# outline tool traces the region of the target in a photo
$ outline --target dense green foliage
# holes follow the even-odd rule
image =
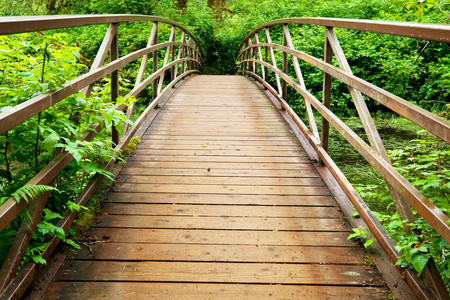
[[[106,172],[99,167],[106,161],[116,156],[112,148],[112,143],[104,130],[92,141],[84,141],[79,138],[96,122],[102,124],[104,129],[114,127],[123,132],[123,123],[128,121],[122,112],[116,111],[114,105],[105,99],[108,95],[108,86],[104,84],[103,88],[97,88],[93,95],[87,99],[81,92],[71,96],[17,126],[0,136],[1,153],[0,158],[0,206],[12,196],[18,201],[29,200],[50,189],[43,186],[24,186],[33,176],[39,172],[61,148],[67,151],[75,158],[56,179],[55,187],[41,221],[38,225],[27,253],[25,261],[31,259],[37,262],[43,262],[39,254],[45,249],[47,234],[55,234],[72,245],[76,245],[70,240],[65,238],[64,232],[54,225],[66,210],[77,210],[84,209],[72,202],[93,174],[100,173],[110,177],[110,172]],[[67,34],[57,34],[50,36],[39,34],[23,34],[9,37],[1,36],[0,61],[4,71],[0,73],[2,103],[0,105],[0,111],[5,111],[35,96],[55,89],[68,80],[86,71],[86,66],[79,63],[80,56],[78,48],[68,44],[70,39]],[[14,236],[22,220],[28,218],[25,210],[20,217],[15,220],[4,230],[0,232],[0,239],[3,246],[0,250],[0,262],[4,259]]]
[[[234,74],[236,67],[235,60],[239,44],[249,31],[261,24],[275,19],[293,17],[329,17],[439,23],[448,23],[450,19],[450,5],[444,5],[442,0],[411,1],[407,0],[308,0],[239,0],[217,1],[214,7],[207,4],[213,1],[199,0],[178,1],[168,0],[0,0],[0,15],[81,14],[123,13],[157,15],[172,19],[187,27],[200,41],[203,53],[206,74]],[[104,80],[91,98],[78,93],[0,136],[0,182],[1,203],[11,196],[24,195],[35,196],[43,190],[20,189],[26,181],[39,171],[50,159],[55,149],[63,148],[71,153],[75,159],[57,180],[53,193],[26,257],[42,263],[39,254],[45,248],[45,235],[56,234],[70,242],[54,224],[66,209],[83,209],[73,205],[73,199],[94,172],[100,172],[99,165],[114,154],[105,130],[92,142],[82,142],[77,139],[93,122],[103,122],[100,116],[105,115],[104,127],[116,126],[119,130],[127,120],[108,103],[108,83]],[[354,74],[403,98],[422,107],[448,116],[450,93],[450,47],[446,44],[340,29],[336,29],[336,33]],[[1,110],[6,109],[41,93],[52,90],[67,80],[86,70],[102,41],[106,26],[101,25],[63,30],[49,34],[28,34],[0,38],[0,63],[2,67],[0,78]],[[412,266],[420,273],[430,256],[434,258],[448,287],[450,277],[450,259],[449,246],[419,217],[414,226],[422,235],[407,236],[394,209],[383,181],[374,171],[349,170],[361,156],[351,154],[351,147],[333,132],[335,149],[329,150],[344,153],[339,164],[371,208],[378,211],[377,216],[398,244],[398,249],[404,255],[399,263]],[[396,119],[377,118],[379,127],[385,127],[388,152],[395,167],[443,211],[448,215],[450,186],[449,148],[430,137],[414,139],[416,128],[402,131],[404,124]],[[290,29],[295,48],[319,58],[323,55],[324,33],[322,27],[305,25],[291,25]],[[120,26],[119,35],[120,56],[144,47],[151,29],[149,24],[132,22]],[[339,116],[353,116],[354,112],[346,85],[334,79],[332,93],[332,111]],[[307,88],[320,100],[322,96],[323,73],[309,64],[300,62]],[[126,89],[135,79],[139,65],[137,61],[120,70],[121,86]],[[10,245],[20,222],[16,220],[0,233],[0,240],[6,245]],[[304,102],[294,90],[289,90],[288,101],[300,115],[304,115]],[[386,109],[367,98],[368,107],[375,116],[389,116]],[[282,27],[273,27],[270,34],[274,42],[282,43]],[[151,97],[151,87],[140,95],[139,102],[145,105]],[[161,26],[159,38],[167,41],[170,31],[169,26]],[[399,143],[391,138],[396,131],[405,136]],[[281,53],[276,52],[277,65],[281,67]],[[4,257],[8,246],[0,250],[0,262]],[[352,127],[364,137],[359,123]],[[291,62],[288,73],[292,77],[296,76]],[[359,229],[355,229],[355,234],[365,234]]]

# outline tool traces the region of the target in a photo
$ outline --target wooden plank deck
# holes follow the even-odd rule
[[[365,265],[365,252],[358,244],[347,240],[349,226],[343,222],[336,203],[289,128],[272,104],[255,84],[241,76],[197,76],[190,79],[179,88],[163,108],[146,133],[136,152],[123,169],[98,221],[90,234],[105,242],[92,245],[95,258],[85,248],[73,258],[65,262],[45,294],[46,299],[251,299],[383,299],[386,291],[374,268]]]

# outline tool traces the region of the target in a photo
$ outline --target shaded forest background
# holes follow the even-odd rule
[[[406,0],[352,0],[348,1],[330,0],[264,0],[258,1],[240,0],[78,0],[0,0],[1,15],[7,16],[55,14],[133,14],[156,15],[172,19],[187,27],[200,41],[202,47],[205,66],[204,74],[233,74],[235,70],[235,59],[239,43],[251,29],[265,22],[275,19],[293,17],[322,17],[368,19],[437,23],[448,24],[450,19],[450,5],[443,0],[410,1]],[[450,97],[450,51],[447,44],[343,30],[338,30],[337,33],[348,60],[356,75],[397,95],[430,110],[441,110]],[[306,26],[291,26],[296,48],[318,57],[323,57],[323,33],[318,27]],[[82,50],[82,55],[92,61],[103,37],[104,27],[69,29],[68,31]],[[122,42],[120,46],[123,53],[128,53],[146,45],[146,36],[150,30],[148,24],[130,24],[121,25],[120,35]],[[317,97],[321,91],[321,72],[305,64],[304,69],[307,85]],[[340,102],[335,103],[338,115],[348,115],[347,103],[350,98],[345,85],[336,82],[333,90],[339,95],[345,95]],[[135,76],[136,71],[129,68],[121,71],[124,78]],[[275,42],[281,38],[281,30],[274,30],[272,38]],[[381,108],[370,104],[376,111]]]

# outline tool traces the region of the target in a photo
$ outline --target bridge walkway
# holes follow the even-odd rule
[[[367,255],[361,246],[347,239],[351,228],[343,219],[336,202],[289,127],[268,98],[253,82],[243,76],[196,76],[189,79],[177,89],[147,130],[135,154],[121,171],[112,192],[107,195],[104,210],[89,234],[100,242],[90,246],[95,256],[85,247],[73,257],[66,260],[44,295],[45,299],[127,299],[260,299],[382,299],[387,291],[374,268],[366,264]]]

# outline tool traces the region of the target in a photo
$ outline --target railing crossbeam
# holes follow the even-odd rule
[[[322,102],[324,106],[330,109],[331,101],[331,92],[332,76],[324,71],[323,74],[323,83]],[[321,136],[321,145],[326,152],[328,152],[329,144],[329,130],[330,128],[329,123],[322,115]],[[324,61],[331,65],[332,63],[333,51],[332,53],[331,45],[327,37],[325,35],[324,52]]]
[[[367,136],[372,147],[379,154],[389,163],[391,162],[384,146],[368,109],[361,92],[350,86],[348,88]],[[326,37],[330,44],[339,66],[345,71],[351,74],[353,74],[335,33],[333,28],[325,28],[326,33]],[[402,220],[406,220],[410,223],[414,223],[415,219],[414,215],[408,203],[393,189],[391,185],[387,183],[388,188],[399,215]],[[408,235],[412,233],[407,224],[403,223],[403,226]]]
[[[257,49],[258,56],[261,61],[263,60],[262,56],[261,47],[258,46]],[[254,40],[255,38],[255,44],[259,45],[259,38],[258,33],[255,33]],[[265,75],[265,71],[263,67],[261,67],[261,73],[263,78],[267,77]]]
[[[179,60],[185,56],[183,56],[184,46],[182,45],[180,45],[177,56],[177,60]],[[173,79],[177,78],[178,70],[179,66],[178,63],[174,69],[174,73],[175,75]],[[182,31],[181,42],[183,45],[186,41],[185,33],[183,32]]]
[[[310,128],[313,134],[317,140],[320,140],[319,134],[312,108],[310,103],[303,98],[305,107]],[[291,54],[291,57],[297,78],[299,85],[306,89],[303,76],[299,65],[297,57]],[[294,47],[288,26],[288,24],[283,24],[283,31],[285,39],[286,45],[284,45],[290,48],[294,50]]]
[[[275,72],[275,77],[277,85],[278,91],[278,96],[281,97],[282,95],[282,88],[280,79],[278,74],[276,73]],[[277,64],[274,52],[274,49],[271,47],[269,47],[271,59],[273,67],[277,68]],[[265,33],[266,43],[272,43],[270,33],[268,26],[266,29],[265,27]]]
[[[142,57],[142,59],[141,63],[135,83],[135,87],[141,83],[146,70],[149,56],[149,54],[147,54]],[[147,44],[147,49],[155,44],[155,40],[157,40],[158,24],[157,22],[153,22],[152,28]],[[135,101],[131,101],[129,108],[127,109],[126,116],[129,119],[131,119],[135,106]],[[129,124],[128,123],[124,123],[124,132],[126,132],[128,128]]]
[[[109,50],[111,48],[111,44],[114,38],[118,32],[118,23],[113,23],[109,25],[109,27],[106,33],[101,45],[99,49],[92,65],[90,69],[90,73],[91,72],[97,69],[101,66],[103,65]],[[87,87],[86,87],[80,91],[87,97],[89,97],[95,84],[94,82]]]
[[[161,67],[165,67],[167,64],[169,60],[170,55],[172,51],[172,46],[168,46],[166,49],[165,57],[163,62],[163,66]],[[160,78],[159,80],[158,89],[157,88],[158,93],[156,94],[160,95],[162,90],[165,74],[163,73]],[[174,42],[175,40],[175,28],[173,25],[170,33],[169,42]]]

